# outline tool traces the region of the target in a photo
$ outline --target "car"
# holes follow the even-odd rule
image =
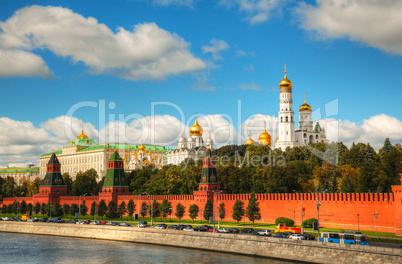
[[[213,227],[208,225],[203,225],[201,226],[203,229],[203,231],[207,231],[206,232],[212,229],[213,229]]]
[[[252,228],[245,228],[239,232],[242,233],[253,234],[255,230]]]
[[[147,226],[147,222],[145,221],[140,221],[138,225],[139,228],[146,228]]]
[[[120,223],[116,222],[112,222],[111,225],[114,226],[120,226]]]
[[[315,240],[315,236],[310,234],[303,234],[303,236],[304,236],[306,240]]]
[[[294,233],[286,231],[281,233],[288,238],[290,235],[294,234]]]
[[[48,220],[48,218],[42,218],[38,221],[41,222],[47,222]]]
[[[100,225],[100,221],[96,220],[90,223],[92,225]]]
[[[39,222],[40,218],[36,217],[32,219],[33,218],[30,218],[34,221],[32,222]]]
[[[256,230],[255,233],[260,236],[270,236],[272,235],[271,231],[267,230]]]
[[[178,225],[172,225],[167,228],[170,229],[177,230],[178,229]]]
[[[63,223],[61,222],[62,220],[64,224],[64,220],[63,220],[60,218],[54,218],[50,221],[53,223]]]
[[[65,223],[69,223],[73,224],[77,223],[78,220],[75,219],[71,219],[69,220]]]
[[[229,233],[238,233],[241,231],[239,229],[235,228],[230,228],[229,231]]]
[[[3,221],[11,221],[11,218],[9,217],[3,217]]]
[[[90,224],[91,222],[91,220],[86,220],[82,223],[86,224]]]
[[[78,221],[74,224],[80,224],[81,225],[85,223],[82,221]]]
[[[122,222],[118,225],[127,227],[131,227],[133,226],[125,222]]]
[[[218,233],[229,233],[229,230],[226,228],[220,228],[218,231]]]
[[[181,230],[185,231],[194,231],[193,228],[189,227],[186,227]]]
[[[289,239],[298,240],[305,240],[305,237],[300,234],[291,234],[289,237]]]
[[[166,229],[167,227],[167,225],[163,223],[157,225],[153,228],[158,229]]]
[[[286,239],[289,238],[281,233],[276,233],[271,237],[278,238]]]
[[[31,218],[29,218],[28,217],[27,222],[33,222],[35,221]]]
[[[199,226],[194,228],[193,227],[193,231],[199,232],[203,232],[202,231],[203,228]]]
[[[106,222],[108,221],[104,220],[99,223],[102,225],[106,225],[108,223]]]
[[[179,225],[178,226],[178,230],[183,230],[186,226],[181,224]]]

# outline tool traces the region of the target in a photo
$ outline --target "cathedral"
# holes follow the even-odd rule
[[[182,135],[178,142],[178,144],[176,148],[167,152],[167,164],[178,165],[186,159],[189,158],[193,159],[195,161],[202,157],[206,157],[205,156],[207,149],[213,149],[213,142],[210,135],[205,144],[202,137],[203,133],[203,129],[198,123],[197,119],[196,117],[194,124],[190,129],[190,137],[187,139]]]
[[[292,94],[292,82],[287,77],[286,64],[285,66],[285,74],[284,79],[280,81],[279,85],[280,89],[280,109],[278,115],[278,137],[274,144],[274,147],[285,151],[287,147],[293,148],[291,147],[303,146],[309,144],[322,142],[323,143],[327,143],[325,129],[321,127],[318,120],[313,125],[312,114],[312,107],[307,104],[305,95],[304,103],[299,108],[299,119],[298,130],[295,130],[295,124]],[[264,122],[264,131],[259,137],[259,143],[263,145],[271,147],[271,136],[267,133]],[[244,143],[248,145],[254,142],[249,135],[249,139]]]

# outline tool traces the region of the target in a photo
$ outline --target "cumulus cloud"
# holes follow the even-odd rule
[[[245,66],[243,69],[248,72],[254,72],[255,71],[254,66],[253,64],[248,64],[250,65]]]
[[[223,59],[220,53],[222,51],[227,50],[230,46],[224,41],[213,38],[210,42],[211,46],[204,46],[203,45],[202,50],[204,54],[209,53],[211,53],[213,57],[214,60],[219,60]]]
[[[279,12],[281,5],[286,1],[274,0],[220,0],[218,4],[225,6],[229,8],[238,7],[240,12],[246,14],[246,20],[251,24],[258,24],[268,20],[273,13],[273,11]]]
[[[264,115],[260,114],[256,114],[256,115],[251,116],[244,121],[241,126],[242,132],[243,135],[248,138],[250,134],[252,139],[256,142],[258,142],[258,138],[260,134],[264,131],[264,125],[267,132],[271,135],[272,141],[273,143],[274,142],[277,136],[277,118],[274,116]]]
[[[71,59],[74,63],[82,62],[95,74],[110,74],[131,80],[162,79],[170,75],[176,75],[196,71],[207,67],[203,61],[193,56],[189,50],[190,44],[175,33],[171,33],[160,28],[154,23],[146,23],[135,25],[133,31],[128,31],[120,26],[115,33],[104,24],[99,23],[95,18],[91,17],[86,18],[67,8],[48,6],[31,6],[20,9],[10,18],[4,22],[0,22],[0,49],[4,53],[28,57],[31,61],[30,63],[40,66],[36,73],[40,76],[52,76],[42,59],[31,52],[36,49],[47,49],[59,56]],[[13,69],[13,75],[27,75],[28,70],[26,69],[25,60],[16,60]],[[0,75],[11,74],[1,66]]]
[[[209,73],[207,72],[201,72],[203,73],[199,73],[195,74],[196,81],[192,84],[190,86],[192,89],[197,90],[211,91],[215,91],[217,89],[209,84],[208,83],[208,77]]]
[[[0,77],[10,77],[18,75],[18,76],[27,77],[39,76],[45,78],[50,78],[54,77],[53,73],[51,72],[46,64],[41,57],[36,55],[32,53],[21,50],[0,50]]]
[[[315,6],[302,2],[296,10],[302,28],[315,33],[315,37],[325,39],[348,38],[354,41],[363,42],[369,46],[381,49],[391,53],[402,55],[402,1],[362,0],[316,0],[317,4]]]
[[[249,83],[251,84],[239,84],[239,87],[243,90],[248,90],[261,91],[261,90],[260,86],[256,84],[253,82]]]

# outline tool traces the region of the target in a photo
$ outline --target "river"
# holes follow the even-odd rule
[[[61,237],[5,233],[0,233],[0,263],[90,263],[161,263],[233,263],[237,264],[248,263],[260,263],[285,264],[290,262],[236,255],[197,250],[184,249],[172,247],[131,243]]]

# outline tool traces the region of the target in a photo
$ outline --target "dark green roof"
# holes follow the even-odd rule
[[[116,150],[111,156],[109,160],[110,161],[123,161],[121,157],[120,156]]]
[[[322,131],[322,130],[318,121],[317,120],[314,130],[315,132],[319,132]]]
[[[47,172],[41,184],[41,186],[66,186],[65,182],[64,181],[60,172]],[[57,157],[54,152],[53,152],[51,157],[48,163],[48,165],[60,165],[60,163],[57,158]]]

